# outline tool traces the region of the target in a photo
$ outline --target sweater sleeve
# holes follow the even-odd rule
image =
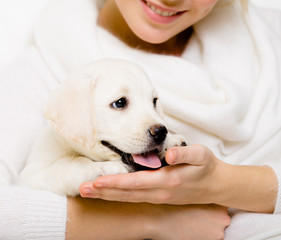
[[[0,239],[11,240],[20,240],[22,239],[27,240],[31,239],[42,240],[40,239],[49,240],[61,240],[65,239],[66,206],[66,198],[62,196],[59,196],[50,192],[35,190],[13,186],[8,186],[6,187],[0,187],[0,219],[3,219],[0,223]]]
[[[275,171],[276,177],[278,181],[278,189],[276,201],[275,206],[274,214],[278,214],[281,215],[281,168],[280,163],[278,163],[277,161],[273,163],[270,163],[269,166]]]
[[[18,240],[23,239],[27,240],[30,239],[54,239],[61,240],[65,239],[65,228],[67,217],[67,201],[66,197],[57,195],[50,192],[40,191],[16,186],[18,175],[25,163],[36,136],[45,125],[45,120],[43,116],[43,111],[50,94],[54,88],[58,85],[58,82],[51,73],[38,52],[35,48],[30,48],[24,53],[6,69],[0,73],[0,219],[0,239],[14,239]]]

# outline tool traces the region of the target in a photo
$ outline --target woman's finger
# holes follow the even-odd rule
[[[166,159],[167,163],[171,165],[182,164],[187,164],[197,166],[205,165],[213,155],[211,151],[207,148],[201,145],[197,144],[187,146],[183,147],[174,147],[168,150],[166,154]]]
[[[166,203],[169,197],[169,192],[159,189],[141,189],[135,190],[129,189],[107,188],[93,188],[91,192],[84,193],[82,189],[81,195],[82,197],[91,198],[96,198],[110,201],[129,202],[136,203],[143,202],[159,204],[162,203]]]
[[[92,187],[99,188],[109,188],[132,189],[142,189],[157,188],[163,186],[164,179],[167,173],[166,172],[170,170],[168,169],[163,169],[165,168],[157,170],[149,171],[142,171],[125,174],[111,175],[102,176],[98,178],[93,182],[87,184],[88,189],[92,183]],[[86,188],[86,185],[84,185],[84,188]]]

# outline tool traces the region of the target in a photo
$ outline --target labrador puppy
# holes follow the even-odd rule
[[[84,182],[93,180],[102,175],[125,173],[138,170],[160,168],[164,163],[165,153],[168,147],[185,145],[184,137],[169,133],[164,124],[162,111],[157,94],[146,74],[139,66],[127,61],[108,59],[103,59],[87,66],[80,71],[71,75],[59,88],[50,99],[45,114],[50,124],[39,137],[33,148],[25,166],[20,175],[18,181],[19,185],[45,190],[68,196],[74,196],[79,194],[79,186]]]

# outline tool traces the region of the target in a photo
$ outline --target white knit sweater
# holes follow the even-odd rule
[[[46,102],[51,92],[65,77],[70,72],[96,59],[110,57],[130,60],[138,63],[147,71],[158,91],[165,110],[167,123],[171,129],[186,136],[190,143],[201,143],[211,148],[220,159],[233,164],[271,165],[281,183],[281,100],[280,96],[281,56],[281,16],[273,12],[267,15],[251,6],[245,21],[241,17],[237,3],[218,7],[204,20],[194,26],[194,33],[185,52],[181,58],[144,53],[128,47],[95,24],[98,11],[92,0],[59,0],[52,3],[38,21],[35,31],[35,47],[30,49],[16,62],[0,76],[0,183],[6,187],[0,188],[0,215],[7,219],[0,233],[6,239],[63,239],[66,219],[66,199],[51,193],[18,188],[10,185],[15,182],[27,156],[36,135],[45,123],[42,113]],[[275,214],[259,214],[240,212],[234,215],[232,223],[226,233],[226,239],[260,239],[281,237],[281,190],[279,190]],[[33,232],[35,224],[41,225],[41,230]]]
[[[10,67],[0,74],[0,182],[0,239],[6,240],[37,239],[53,240],[56,239],[61,240],[65,238],[65,227],[67,215],[66,211],[67,205],[66,197],[59,196],[49,192],[21,188],[13,185],[16,181],[19,172],[23,166],[35,137],[40,131],[45,122],[42,112],[45,104],[53,88],[57,85],[57,81],[52,76],[36,49],[32,48],[26,51],[18,60],[12,63]]]

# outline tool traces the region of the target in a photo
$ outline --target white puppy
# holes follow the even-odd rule
[[[79,186],[84,182],[93,180],[102,175],[115,174],[144,169],[157,169],[163,164],[166,149],[172,146],[186,145],[183,137],[169,133],[164,125],[162,112],[157,95],[146,74],[135,64],[125,61],[109,59],[105,59],[95,62],[69,77],[60,87],[51,99],[46,110],[46,116],[51,124],[44,131],[35,144],[24,168],[19,177],[18,184],[24,186],[52,191],[62,195],[74,196],[79,194]]]

